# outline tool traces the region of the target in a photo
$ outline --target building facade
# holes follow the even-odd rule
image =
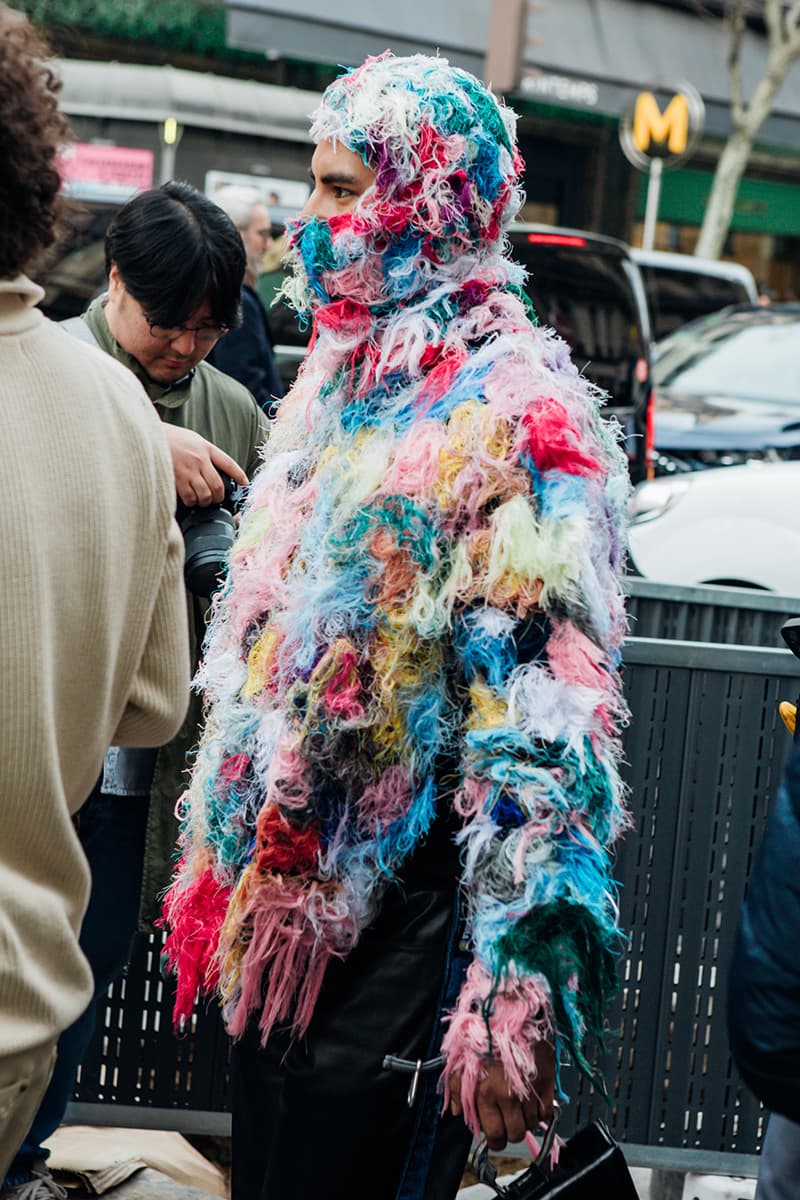
[[[719,151],[729,131],[728,32],[713,6],[664,0],[495,0],[509,15],[508,38],[517,38],[516,14],[522,14],[516,69],[506,97],[520,114],[520,142],[526,161],[527,219],[590,229],[640,243],[647,179],[624,158],[618,136],[622,116],[639,90],[653,90],[662,100],[688,80],[702,94],[706,111],[705,132],[690,161],[664,176],[655,245],[664,249],[693,252]],[[165,67],[80,62],[65,61],[63,102],[81,140],[93,144],[152,149],[154,181],[175,174],[203,188],[209,171],[230,172],[263,179],[269,193],[271,180],[306,180],[308,159],[307,118],[318,92],[224,77],[225,63],[213,75]],[[334,18],[323,0],[227,0],[227,41],[237,51],[258,51],[272,60],[318,64],[317,78],[380,50],[440,52],[476,73],[483,75],[494,0],[408,0],[400,7],[392,0],[339,0]],[[787,300],[800,294],[800,64],[794,65],[760,134],[739,193],[725,256],[747,263],[760,283]],[[742,61],[745,94],[750,94],[766,59],[764,32],[756,26],[745,32]],[[163,137],[168,120],[179,132],[171,144]]]

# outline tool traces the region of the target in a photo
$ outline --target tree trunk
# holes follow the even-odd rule
[[[718,258],[723,248],[733,214],[739,183],[746,168],[752,145],[762,125],[772,109],[775,99],[790,65],[798,55],[800,43],[790,42],[770,51],[765,73],[760,80],[747,107],[734,116],[734,129],[720,156],[712,188],[695,251],[696,256]]]
[[[716,259],[721,254],[731,223],[740,180],[746,168],[754,138],[747,129],[738,129],[731,135],[722,152],[717,166],[711,191],[706,207],[699,237],[694,252],[697,256]]]

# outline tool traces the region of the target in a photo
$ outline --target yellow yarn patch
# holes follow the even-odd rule
[[[280,636],[273,628],[267,626],[252,647],[249,653],[247,661],[247,677],[242,689],[241,694],[244,699],[252,699],[261,693],[267,685],[274,665],[276,652],[280,642]]]
[[[469,728],[473,730],[492,728],[502,726],[508,723],[508,709],[506,701],[487,685],[482,678],[478,677],[471,685],[469,690],[472,709],[468,723]]]

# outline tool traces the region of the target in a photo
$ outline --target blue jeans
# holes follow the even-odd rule
[[[48,1157],[41,1145],[61,1123],[74,1088],[76,1073],[95,1028],[98,999],[102,1001],[110,984],[121,976],[127,963],[131,944],[137,928],[148,806],[147,796],[106,796],[96,789],[79,813],[79,836],[91,868],[92,884],[89,902],[81,930],[80,943],[94,974],[95,993],[87,1009],[59,1038],[54,1073],[28,1134],[10,1167],[3,1187],[28,1181],[33,1162]]]
[[[756,1200],[796,1200],[800,1175],[800,1125],[773,1113],[769,1119],[760,1161]]]

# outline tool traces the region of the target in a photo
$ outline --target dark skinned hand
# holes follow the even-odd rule
[[[490,1150],[500,1151],[510,1142],[522,1142],[527,1130],[534,1131],[541,1122],[552,1120],[555,1094],[555,1057],[553,1045],[543,1041],[536,1044],[534,1051],[537,1068],[535,1087],[530,1096],[521,1101],[509,1091],[504,1070],[500,1062],[491,1062],[476,1092],[476,1106],[481,1127]],[[454,1073],[449,1080],[451,1113],[456,1116],[463,1115],[460,1073]]]

